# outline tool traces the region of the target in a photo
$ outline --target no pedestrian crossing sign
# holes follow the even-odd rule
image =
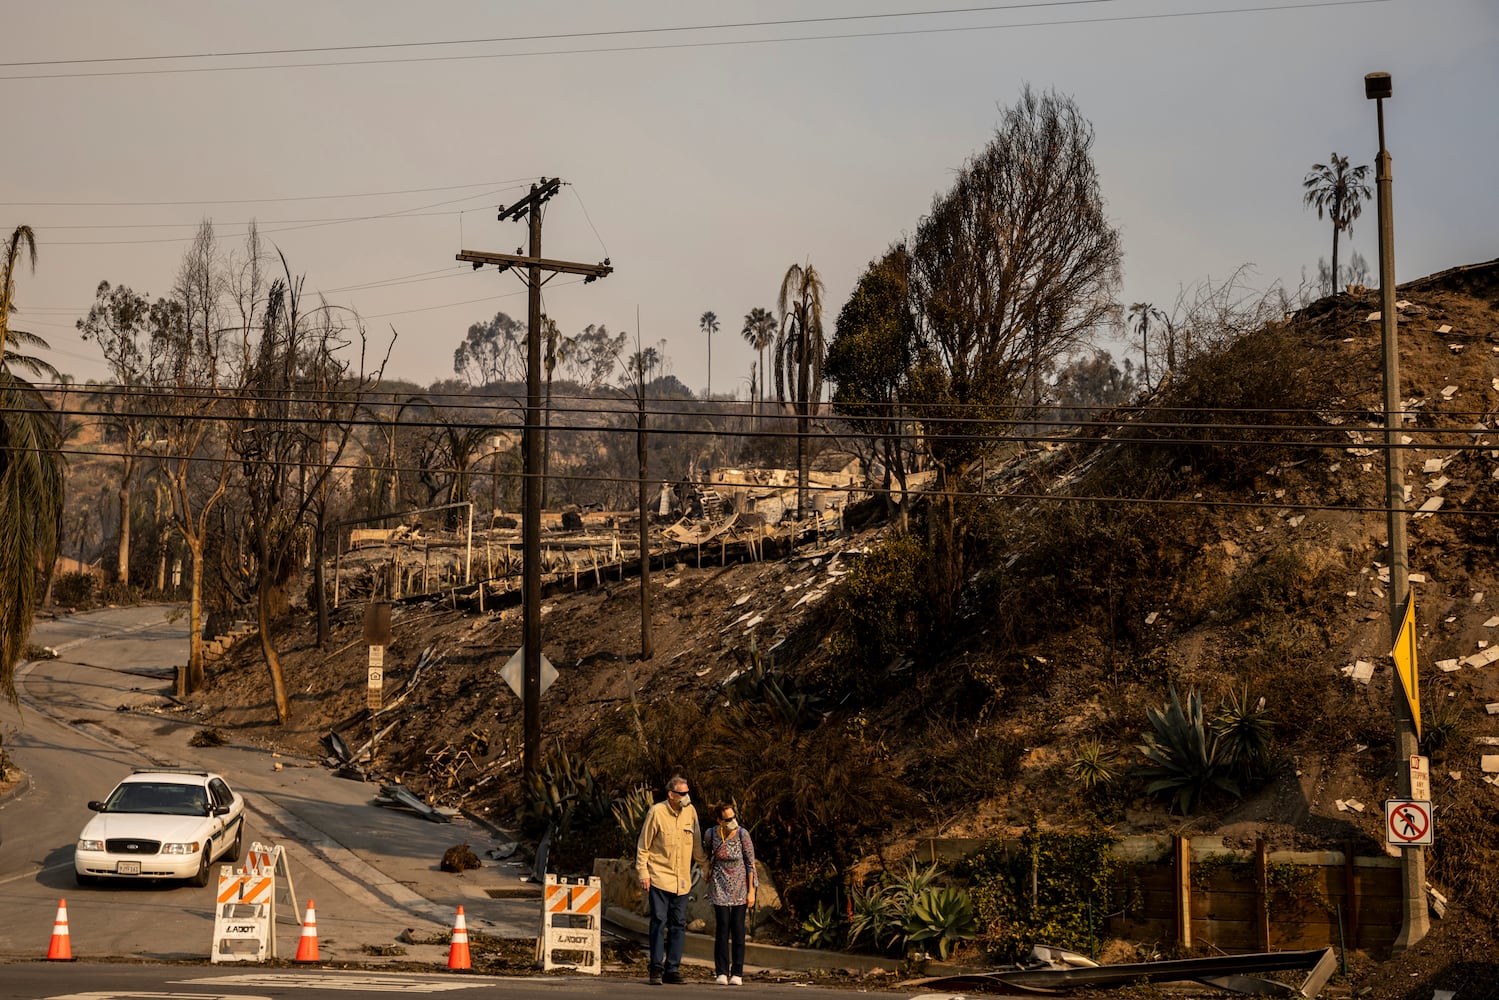
[[[1385,804],[1385,819],[1387,842],[1392,846],[1400,847],[1415,846],[1430,846],[1434,842],[1431,817],[1431,805],[1430,801],[1406,800],[1387,800]]]

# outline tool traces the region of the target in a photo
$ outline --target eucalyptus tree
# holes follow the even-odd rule
[[[711,347],[712,337],[720,328],[720,323],[715,312],[710,310],[701,314],[699,321],[700,330],[707,335],[707,384],[705,396],[711,400]]]
[[[17,269],[24,253],[34,271],[37,259],[35,236],[29,225],[16,226],[5,243],[3,269],[0,273],[0,573],[7,583],[0,590],[0,688],[13,703],[17,700],[13,671],[26,650],[38,594],[38,566],[50,568],[55,561],[64,507],[63,465],[55,422],[48,419],[48,403],[33,384],[16,373],[17,368],[32,374],[56,376],[54,369],[37,359],[20,354],[15,348],[46,348],[43,339],[11,327],[10,321],[15,305]]]
[[[330,499],[341,460],[352,439],[355,420],[368,393],[378,384],[385,362],[381,360],[370,369],[366,332],[356,319],[351,329],[345,326],[340,311],[323,302],[312,308],[303,308],[303,276],[294,276],[283,253],[279,276],[270,283],[258,329],[238,345],[243,370],[227,439],[239,466],[239,482],[245,494],[256,578],[256,609],[262,654],[268,670],[278,722],[284,725],[290,720],[290,704],[271,622],[283,609],[287,588],[296,577],[303,552],[311,551],[321,643],[326,632],[322,550]]]
[[[460,375],[472,387],[480,387],[504,381],[520,381],[525,379],[525,347],[526,329],[524,324],[503,312],[498,312],[489,322],[471,324],[464,339],[454,353],[453,373]]]
[[[1121,254],[1119,234],[1107,218],[1091,149],[1095,133],[1071,99],[1025,86],[1015,106],[1004,109],[994,137],[960,169],[951,189],[936,196],[911,245],[910,293],[917,354],[908,382],[908,402],[920,408],[924,445],[937,470],[937,493],[928,522],[928,599],[933,619],[941,626],[952,621],[968,571],[967,526],[960,512],[959,480],[1028,406],[1034,414],[1043,381],[1059,361],[1087,343],[1097,329],[1116,320]]]
[[[823,281],[809,260],[805,265],[792,263],[783,278],[777,300],[777,309],[780,321],[774,353],[777,396],[781,403],[791,402],[797,416],[797,449],[798,471],[797,514],[800,519],[806,512],[810,461],[807,450],[811,416],[815,414],[821,396],[827,347],[823,327],[822,313]]]
[[[912,248],[910,286],[918,354],[912,377],[914,394],[928,416],[927,446],[944,481],[950,481],[981,454],[998,421],[1016,415],[1028,388],[1037,386],[1057,361],[1088,341],[1095,330],[1116,316],[1121,254],[1119,234],[1107,218],[1092,155],[1093,130],[1070,98],[1025,87],[1017,103],[1004,111],[994,138],[962,167],[951,189],[935,198],[929,214],[920,222]]]
[[[112,429],[121,447],[119,456],[118,499],[120,514],[117,579],[120,584],[128,586],[131,554],[132,489],[141,457],[139,447],[145,434],[146,415],[135,399],[147,381],[151,360],[151,306],[148,298],[123,285],[114,286],[102,280],[96,289],[96,300],[86,317],[77,321],[76,326],[84,340],[94,342],[102,353],[111,375],[110,383],[96,394],[96,404],[102,412],[105,425]]]
[[[1314,164],[1303,180],[1303,205],[1316,209],[1319,220],[1326,216],[1333,224],[1332,253],[1330,275],[1332,292],[1336,292],[1339,282],[1339,237],[1342,232],[1351,232],[1351,224],[1361,215],[1362,203],[1371,197],[1371,189],[1365,181],[1369,171],[1368,165],[1351,166],[1348,157],[1332,152],[1326,164]]]

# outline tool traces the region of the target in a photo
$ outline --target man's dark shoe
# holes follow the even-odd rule
[[[675,971],[663,973],[663,981],[667,984],[683,984],[684,980],[680,973]]]
[[[662,977],[662,973],[660,969],[652,966],[649,971],[649,985],[661,985],[663,981]]]

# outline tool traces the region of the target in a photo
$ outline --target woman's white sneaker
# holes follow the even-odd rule
[[[742,976],[735,976],[729,977],[728,984],[734,986],[741,986],[743,983]]]
[[[720,975],[716,977],[716,985],[724,986],[729,985],[729,977],[725,975]]]

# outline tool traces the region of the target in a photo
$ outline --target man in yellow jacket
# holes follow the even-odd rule
[[[651,984],[683,982],[679,969],[685,941],[686,908],[692,881],[692,862],[706,863],[698,815],[691,805],[688,780],[678,775],[666,782],[666,799],[653,805],[648,812],[637,843],[637,868],[642,889],[647,894],[649,909],[650,956],[649,979]]]

